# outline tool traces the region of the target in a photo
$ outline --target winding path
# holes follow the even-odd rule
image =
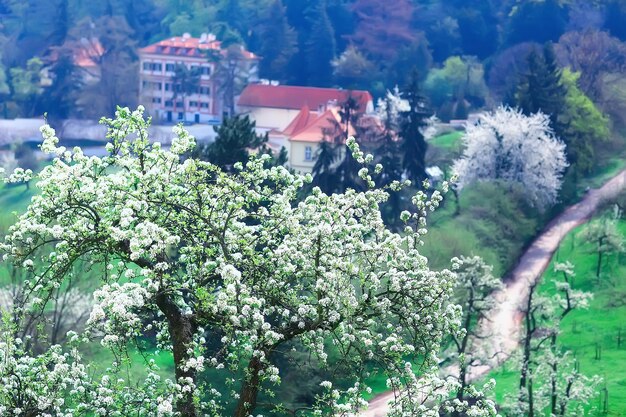
[[[473,369],[471,375],[473,379],[483,376],[510,356],[518,346],[519,335],[522,317],[519,308],[528,295],[529,285],[537,280],[543,273],[549,264],[553,254],[563,239],[571,230],[589,220],[602,202],[618,195],[626,186],[626,170],[623,170],[599,188],[588,191],[580,202],[569,207],[549,223],[541,234],[535,239],[522,256],[517,265],[510,273],[505,287],[495,295],[497,302],[496,307],[482,323],[485,333],[490,335],[487,354],[494,357],[492,363]],[[360,417],[382,417],[386,415],[388,408],[388,402],[394,399],[393,392],[387,392],[376,397],[370,401],[368,409],[362,413]]]

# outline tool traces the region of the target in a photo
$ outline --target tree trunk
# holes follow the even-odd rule
[[[600,240],[598,247],[598,256],[596,272],[596,277],[599,281],[600,271],[601,273],[602,257],[603,253],[600,247],[601,243],[601,241]]]
[[[159,308],[165,315],[168,321],[168,327],[172,343],[175,368],[175,372],[176,382],[182,385],[181,380],[191,380],[195,386],[197,374],[195,368],[184,370],[185,365],[190,358],[189,349],[192,348],[193,337],[196,327],[192,322],[190,317],[184,314],[169,296],[160,292],[156,298],[156,303]],[[184,392],[181,397],[176,403],[176,409],[181,417],[197,417],[198,415],[193,399],[193,392]]]
[[[551,365],[552,370],[551,383],[551,415],[556,415],[557,403],[557,383],[556,381],[557,377],[558,365],[555,359]],[[552,351],[556,356],[556,330],[551,337],[551,347]]]
[[[252,413],[256,407],[257,398],[260,386],[259,370],[260,371],[262,367],[260,359],[254,356],[250,361],[247,368],[247,373],[241,387],[239,401],[235,412],[234,417],[247,417],[252,414]]]
[[[534,396],[533,389],[533,382],[532,375],[530,375],[528,381],[528,417],[534,417],[534,399],[533,394]]]

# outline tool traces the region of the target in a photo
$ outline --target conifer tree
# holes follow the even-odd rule
[[[335,190],[336,183],[332,167],[336,159],[335,147],[329,140],[322,140],[317,151],[315,163],[312,170],[313,178],[312,186],[318,186],[324,193],[329,194]]]
[[[261,77],[276,80],[284,80],[286,75],[288,65],[290,60],[297,51],[297,42],[296,33],[293,28],[289,25],[283,4],[280,0],[275,0],[269,8],[259,30],[262,43],[259,53],[262,58],[259,65],[259,72]]]
[[[423,135],[422,130],[426,125],[426,119],[432,115],[432,111],[428,108],[425,96],[422,95],[419,84],[419,76],[415,70],[411,76],[409,83],[402,93],[403,98],[409,101],[409,110],[401,112],[400,131],[401,142],[400,149],[402,156],[402,168],[407,177],[417,186],[428,177],[425,172],[425,157],[427,148],[427,144]]]
[[[311,5],[307,12],[307,17],[311,24],[311,30],[305,46],[305,56],[307,60],[308,84],[315,86],[328,86],[332,79],[333,73],[333,68],[331,62],[335,57],[336,53],[336,44],[334,35],[334,31],[326,10],[326,1],[320,1],[319,3]]]
[[[563,135],[566,127],[563,121],[562,113],[565,108],[565,97],[567,92],[561,81],[561,71],[557,65],[552,44],[546,44],[542,54],[533,49],[528,56],[528,71],[522,78],[518,87],[516,97],[517,105],[525,115],[530,115],[540,111],[550,117],[551,125],[557,137],[564,139]]]
[[[255,130],[256,125],[255,122],[250,120],[248,116],[237,116],[225,118],[222,124],[218,127],[213,127],[218,136],[213,144],[195,147],[192,157],[208,161],[218,166],[226,171],[232,170],[235,163],[239,162],[244,163],[249,159],[249,149],[259,148],[267,142],[267,135],[258,135]]]
[[[359,103],[350,93],[347,99],[341,106],[339,111],[340,121],[335,123],[335,142],[339,144],[340,155],[341,161],[336,170],[340,186],[341,192],[349,188],[358,190],[364,185],[358,175],[360,164],[357,162],[348,148],[348,140],[351,129],[356,129],[359,117]]]

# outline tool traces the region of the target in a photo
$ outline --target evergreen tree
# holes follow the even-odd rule
[[[307,11],[307,17],[311,24],[311,29],[305,47],[305,54],[307,65],[307,80],[309,85],[316,86],[326,86],[330,85],[333,74],[333,68],[331,62],[335,57],[336,53],[336,46],[333,28],[326,11],[326,3],[322,0],[316,4],[312,4]]]
[[[427,148],[427,144],[423,135],[422,130],[426,125],[426,119],[430,117],[432,113],[427,104],[426,98],[421,94],[419,83],[419,75],[414,71],[408,84],[402,93],[402,97],[409,102],[409,110],[401,112],[400,131],[400,136],[402,140],[400,144],[400,148],[402,156],[402,168],[407,177],[418,187],[427,177],[425,170],[425,157]]]
[[[238,115],[230,118],[225,118],[220,126],[213,127],[217,135],[216,140],[212,144],[196,147],[193,152],[194,157],[211,162],[226,171],[232,171],[234,164],[238,162],[245,163],[249,157],[249,150],[261,147],[266,143],[268,139],[267,134],[263,135],[258,135],[255,129],[256,123],[250,120],[248,116],[242,116]]]
[[[70,23],[68,5],[68,0],[59,0],[56,6],[56,24],[49,38],[51,42],[55,45],[62,45],[65,41],[69,31]]]
[[[521,2],[511,11],[508,24],[506,26],[508,30],[507,42],[509,46],[522,42],[537,42],[542,43],[552,41],[557,41],[565,31],[568,18],[568,9],[567,5],[559,0],[544,0],[542,1],[527,1]]]
[[[324,193],[329,194],[334,191],[337,184],[335,174],[333,170],[333,165],[337,157],[334,144],[328,140],[324,139],[320,143],[319,147],[316,154],[316,158],[314,166],[312,170],[313,178],[312,186],[319,186]]]
[[[243,9],[239,0],[225,0],[219,5],[217,16],[218,20],[226,24],[227,28],[226,32],[232,31],[235,33],[232,35],[236,40],[237,36],[243,40],[247,33],[248,23]]]
[[[188,68],[185,64],[180,63],[175,65],[174,71],[174,75],[172,79],[172,88],[173,92],[172,101],[174,104],[174,110],[177,111],[177,103],[182,99],[182,110],[186,118],[188,103],[187,97],[197,92],[197,91],[200,86],[201,73],[199,67]]]
[[[529,115],[541,111],[550,117],[552,127],[557,137],[565,140],[564,133],[566,128],[562,115],[565,108],[565,97],[567,92],[561,80],[561,71],[557,64],[552,45],[546,44],[541,55],[535,48],[528,54],[528,71],[522,78],[518,87],[516,97],[517,105],[525,115]]]
[[[287,67],[292,57],[297,51],[297,42],[296,33],[293,28],[289,25],[283,4],[280,0],[275,0],[268,9],[259,29],[260,33],[261,45],[259,53],[262,59],[259,65],[259,72],[261,77],[276,80],[284,81],[286,78]]]
[[[380,144],[376,152],[379,157],[379,162],[383,166],[383,170],[379,175],[377,183],[381,186],[388,186],[394,181],[400,181],[402,178],[402,162],[396,131],[397,127],[393,123],[393,118],[390,113],[392,106],[388,101],[386,107],[387,115],[384,120],[384,130],[381,137]],[[390,192],[388,200],[381,208],[381,213],[385,222],[389,227],[394,228],[399,227],[401,223],[399,215],[402,209],[402,193],[399,191]],[[389,96],[384,100],[389,101]]]
[[[341,191],[344,191],[349,188],[358,190],[362,188],[363,184],[362,180],[358,177],[358,171],[361,166],[354,158],[351,151],[346,144],[352,130],[356,130],[359,117],[360,117],[358,101],[350,94],[345,102],[341,104],[339,112],[340,122],[335,124],[335,142],[339,145],[341,161],[336,170],[337,173]]]
[[[52,79],[52,84],[44,90],[42,97],[42,110],[48,113],[48,121],[52,123],[58,120],[67,118],[71,113],[73,109],[77,91],[81,88],[82,82],[73,59],[73,48],[63,47],[56,48],[57,55],[56,59],[49,68],[49,72]]]

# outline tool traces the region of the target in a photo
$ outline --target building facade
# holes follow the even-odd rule
[[[355,129],[342,123],[338,107],[332,107],[320,112],[313,112],[305,105],[286,128],[280,131],[275,129],[268,132],[268,144],[274,152],[278,152],[283,147],[287,150],[288,156],[287,166],[301,173],[312,173],[321,143],[325,141],[338,145],[337,140],[346,132],[351,136],[355,135]],[[340,156],[335,163],[339,163],[343,156]]]
[[[219,75],[220,58],[226,57],[228,51],[221,48],[221,43],[211,34],[204,34],[199,38],[191,37],[188,33],[180,37],[175,37],[161,41],[143,48],[139,52],[140,61],[139,94],[140,102],[156,120],[163,122],[177,122],[182,121],[198,123],[219,123],[225,111],[222,84],[236,80],[226,80]],[[258,56],[237,46],[237,55],[238,74],[245,74],[247,78],[256,78]],[[233,50],[231,46],[228,52],[230,59]]]
[[[250,84],[243,90],[238,102],[238,113],[246,114],[255,121],[258,128],[268,131],[273,129],[284,130],[298,114],[302,108],[306,107],[316,114],[320,114],[331,108],[337,108],[350,97],[354,98],[358,105],[358,113],[373,113],[373,99],[370,93],[366,91],[280,85],[260,84]]]

